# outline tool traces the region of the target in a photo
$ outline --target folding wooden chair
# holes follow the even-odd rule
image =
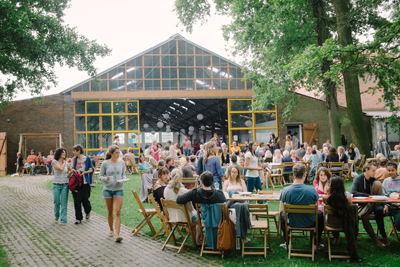
[[[314,262],[314,256],[315,252],[314,245],[318,243],[318,205],[300,205],[284,204],[285,221],[286,241],[288,253],[288,260],[292,256],[307,257],[311,257]],[[308,227],[304,228],[298,227],[292,227],[287,224],[288,215],[289,213],[304,214],[315,214],[316,218],[315,225],[314,227]],[[293,231],[302,231],[311,232],[310,237],[312,239],[311,250],[293,249],[292,246]],[[312,252],[310,253],[301,253],[299,252]],[[294,251],[295,253],[291,252]]]
[[[341,177],[342,179],[342,177],[344,162],[330,162],[329,167],[330,172],[333,174],[339,175],[339,177]],[[334,168],[336,169],[331,169]],[[340,166],[340,170],[339,168]]]
[[[345,175],[344,181],[349,180],[353,180],[353,177],[351,175],[355,162],[354,160],[348,160],[348,162],[349,168],[347,170],[343,170],[343,174]]]
[[[361,169],[362,171],[363,166],[365,163],[365,161],[366,155],[360,154],[361,159],[359,164],[358,165],[356,172],[360,171]]]
[[[155,209],[145,209],[141,201],[140,200],[139,196],[135,190],[132,190],[132,192],[135,198],[138,205],[139,205],[139,209],[138,210],[140,214],[144,216],[144,219],[136,226],[132,232],[133,234],[134,232],[134,236],[138,234],[141,229],[142,229],[147,223],[153,233],[154,234],[156,234],[156,232],[151,222],[151,218],[158,213],[156,211]]]
[[[329,163],[325,162],[321,162],[323,163],[318,163],[317,166],[317,170],[322,167],[328,168],[329,170]]]
[[[392,227],[388,235],[388,238],[392,233],[394,234],[397,241],[399,241],[398,233],[397,233],[395,225],[393,220],[393,216],[388,217],[390,218],[391,225]]]
[[[129,174],[133,174],[133,164],[131,159],[127,157],[125,157],[124,160],[128,175]]]
[[[182,184],[186,185],[187,184],[194,184],[194,187],[197,187],[196,178],[192,177],[194,178],[182,178]]]
[[[183,250],[184,246],[187,246],[197,248],[197,245],[195,235],[193,229],[196,225],[200,225],[199,219],[194,223],[191,222],[191,218],[190,214],[188,210],[184,204],[178,204],[174,201],[169,200],[161,199],[162,204],[164,213],[167,220],[167,224],[171,230],[170,234],[169,234],[167,239],[162,247],[162,251],[166,247],[170,248],[177,249],[179,254]],[[176,209],[181,211],[185,214],[186,222],[172,222],[169,217],[168,209]],[[187,235],[181,243],[176,240],[175,234],[175,230],[178,230],[178,227],[182,227],[186,229]],[[193,245],[186,244],[189,237],[192,237]],[[172,238],[174,245],[168,244]]]
[[[264,243],[263,247],[245,247],[245,243],[242,239],[242,258],[246,255],[263,255],[265,259],[267,255],[267,249],[271,249],[270,238],[269,219],[261,221],[262,220],[254,220],[256,221],[251,220],[252,228],[250,229],[257,230],[261,230],[259,235],[253,235],[253,237],[264,237]],[[264,218],[268,218],[268,203],[264,204],[249,204],[249,210],[251,214],[257,213],[264,217]],[[262,249],[262,251],[246,251],[246,249],[251,250],[258,250]]]
[[[277,183],[276,187],[283,187],[283,166],[281,165],[272,165],[271,170],[271,175],[270,173],[271,179],[271,180],[274,179],[274,180],[277,179]]]
[[[324,239],[325,239],[324,243],[328,242],[328,256],[330,261],[334,258],[349,259],[350,257],[348,251],[332,251],[331,249],[331,245],[330,234],[333,234],[333,232],[344,232],[344,231],[343,227],[334,228],[327,225],[327,216],[333,216],[334,213],[332,208],[328,205],[324,205]],[[326,249],[326,244],[325,247]],[[346,254],[348,255],[343,255]]]
[[[279,239],[280,233],[279,231],[280,227],[280,214],[282,210],[282,202],[279,201],[279,211],[268,211],[268,215],[267,217],[262,213],[255,212],[251,214],[256,217],[254,218],[257,220],[260,218],[264,218],[273,219],[276,227],[276,231],[270,231],[270,234],[274,234],[276,233],[276,238]],[[279,194],[283,191],[263,191],[259,190],[258,193],[259,194],[266,194],[268,195]],[[275,237],[275,236],[273,237],[274,239]]]
[[[155,235],[152,238],[153,241],[157,236],[161,235],[165,235],[165,234],[169,235],[170,233],[170,232],[167,226],[166,221],[167,221],[165,215],[162,214],[152,194],[151,193],[149,197],[153,205],[156,212],[158,218],[159,218],[162,225]],[[162,230],[164,230],[164,233],[161,234]]]
[[[94,181],[97,185],[98,181],[98,178],[100,173],[101,165],[96,165],[96,167],[94,169],[94,176],[93,174]]]
[[[290,167],[294,168],[293,167],[295,163],[296,162],[284,162],[286,163],[282,163],[283,175],[283,181],[285,186],[288,185],[290,185],[293,180],[293,169],[289,172],[284,170],[285,167]],[[285,176],[289,176],[289,182],[286,182],[284,178]]]

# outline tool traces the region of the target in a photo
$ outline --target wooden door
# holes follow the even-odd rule
[[[6,132],[0,132],[0,176],[4,176],[7,175],[7,143]]]
[[[317,123],[312,123],[308,124],[303,124],[303,138],[304,142],[306,142],[311,146],[316,145],[318,148],[318,127]]]

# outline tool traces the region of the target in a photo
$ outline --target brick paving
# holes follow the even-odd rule
[[[123,225],[121,227],[121,234],[124,238],[123,243],[115,243],[113,238],[107,237],[108,225],[106,218],[93,212],[89,220],[85,220],[81,225],[75,225],[73,203],[68,203],[68,226],[64,227],[54,221],[52,192],[46,188],[46,184],[53,177],[49,176],[26,176],[22,178],[14,177],[0,177],[0,243],[4,244],[11,266],[142,266],[212,266],[216,265],[195,254],[185,251],[179,254],[174,250],[166,249],[162,251],[160,242],[151,240],[148,236],[144,234],[133,237],[131,228]]]

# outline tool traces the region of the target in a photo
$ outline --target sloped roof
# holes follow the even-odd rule
[[[168,39],[142,52],[119,63],[97,74],[98,78],[99,77],[104,74],[105,74],[110,71],[117,68],[122,65],[127,63],[145,54],[150,52],[156,48],[168,43],[169,42],[178,39],[186,42],[208,53],[216,56],[226,61],[230,64],[237,67],[242,68],[242,66],[236,63],[205,48],[199,45],[188,40],[178,33],[177,33],[173,35]],[[61,92],[61,94],[65,94],[82,85],[92,80],[93,80],[93,78],[89,78],[85,80],[68,88]]]

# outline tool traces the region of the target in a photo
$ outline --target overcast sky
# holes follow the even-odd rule
[[[181,25],[177,26],[179,22],[174,10],[174,0],[72,0],[70,9],[66,10],[65,23],[76,28],[79,33],[92,40],[96,40],[100,44],[105,44],[113,50],[111,56],[100,58],[95,62],[95,67],[101,72],[167,39],[176,33],[180,33],[187,39],[220,55],[239,63],[240,60],[233,58],[226,50],[227,43],[223,40],[221,26],[229,22],[229,18],[212,14],[205,25],[195,25],[192,34],[187,33]],[[58,86],[43,93],[46,95],[58,93],[88,78],[87,73],[65,67],[57,67],[55,71],[58,78]],[[29,93],[18,93],[16,100],[24,99],[32,97]]]

